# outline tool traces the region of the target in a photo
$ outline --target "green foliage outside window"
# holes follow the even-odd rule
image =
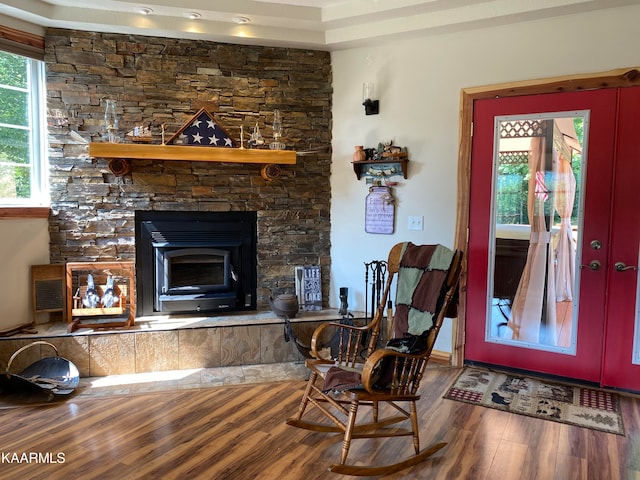
[[[529,181],[530,175],[528,163],[528,157],[525,152],[519,157],[512,152],[508,161],[499,161],[496,184],[496,224],[530,224],[527,209]],[[582,157],[581,153],[573,152],[571,163],[576,181],[576,192],[571,220],[573,226],[577,225],[580,206],[581,167]],[[583,146],[584,120],[581,116],[573,119],[578,141]],[[556,211],[554,214],[554,223],[559,223],[560,219]],[[545,202],[545,210],[551,208],[550,202]],[[547,216],[550,211],[546,211]]]
[[[19,198],[27,199],[31,197],[31,165],[30,138],[31,132],[29,114],[28,65],[29,59],[6,52],[0,52],[0,198]]]
[[[499,164],[498,169],[496,200],[496,220],[498,224],[528,224],[527,201],[529,172],[528,169],[527,156],[523,155],[521,161],[517,162],[503,163]]]

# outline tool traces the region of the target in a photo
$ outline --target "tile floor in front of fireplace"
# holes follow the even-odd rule
[[[198,389],[241,384],[258,383],[277,381],[302,381],[307,379],[308,371],[303,362],[289,362],[283,363],[222,367],[167,371],[97,377],[82,377],[79,384],[77,398],[136,394]]]

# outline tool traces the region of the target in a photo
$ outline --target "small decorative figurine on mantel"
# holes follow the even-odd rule
[[[260,132],[259,126],[257,122],[256,123],[256,124],[250,138],[248,142],[248,143],[250,147],[251,148],[264,145],[264,140]]]
[[[130,140],[134,143],[151,143],[152,139],[151,124],[150,122],[147,126],[143,125],[137,125],[131,130],[125,134],[126,139]]]

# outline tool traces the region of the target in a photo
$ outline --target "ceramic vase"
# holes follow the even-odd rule
[[[355,146],[355,150],[353,154],[353,160],[354,162],[363,161],[366,159],[366,154],[364,150],[362,145],[358,146]]]

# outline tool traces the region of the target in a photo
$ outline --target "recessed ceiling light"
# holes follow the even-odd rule
[[[246,24],[251,22],[251,19],[247,17],[241,16],[240,16],[233,17],[232,21],[238,24]]]
[[[195,20],[201,18],[202,15],[200,13],[196,12],[190,12],[185,15],[190,19]]]
[[[146,7],[142,7],[138,9],[139,13],[140,13],[144,15],[151,15],[153,12],[154,11],[150,8]]]

